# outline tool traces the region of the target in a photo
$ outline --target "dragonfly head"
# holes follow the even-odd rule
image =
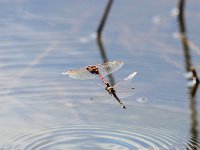
[[[99,74],[98,68],[95,66],[87,66],[86,68],[90,73],[95,74]]]
[[[115,91],[113,87],[106,87],[105,90],[108,91],[109,94],[111,94],[115,93]]]

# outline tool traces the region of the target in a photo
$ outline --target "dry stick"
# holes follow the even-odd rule
[[[199,80],[195,69],[192,65],[191,59],[189,46],[188,41],[186,34],[186,32],[185,21],[184,16],[185,0],[180,0],[179,3],[179,10],[178,21],[179,25],[180,39],[182,43],[185,60],[185,68],[187,72],[191,72],[194,79],[195,78],[196,80],[196,84],[190,89],[189,90],[190,109],[191,113],[190,118],[190,139],[189,137],[188,142],[185,146],[186,149],[191,149],[195,150],[199,149],[200,146],[198,128],[198,121],[197,117],[198,113],[196,107],[196,97],[195,99],[196,92],[198,88]]]
[[[106,54],[105,49],[103,45],[102,40],[101,38],[97,38],[97,42],[100,52],[102,58],[104,63],[108,61],[107,55]],[[110,84],[113,86],[115,83],[114,76],[113,78],[112,74],[109,74],[108,76]]]
[[[103,15],[97,30],[97,37],[100,38],[101,38],[102,31],[107,18],[111,7],[113,2],[113,0],[109,0],[106,7]]]
[[[192,65],[191,60],[190,51],[188,43],[188,40],[186,34],[185,20],[184,17],[184,10],[185,0],[180,0],[179,5],[179,13],[178,18],[179,28],[180,36],[183,48],[183,50],[185,58],[185,63],[186,71],[189,72],[190,72],[190,70]]]
[[[184,55],[185,59],[185,68],[187,72],[191,72],[192,73],[192,77],[196,80],[196,82],[195,86],[198,86],[199,82],[198,76],[196,72],[196,69],[193,67],[191,58],[189,45],[188,40],[186,33],[185,19],[184,16],[185,0],[180,0],[179,3],[179,13],[178,18],[179,28],[180,36],[181,34],[180,38],[183,48]]]
[[[104,45],[103,47],[103,43],[101,37],[104,26],[110,10],[113,2],[113,0],[109,0],[106,7],[103,15],[99,24],[97,31],[97,42],[101,55],[101,56],[103,59],[103,61],[104,63],[108,61],[107,54],[106,56]],[[112,75],[108,75],[109,80],[111,85],[114,85],[115,83],[114,79]]]

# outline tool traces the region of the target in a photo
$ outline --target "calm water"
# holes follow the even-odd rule
[[[186,70],[185,59],[182,43],[179,37],[179,26],[177,21],[176,10],[177,2],[173,0],[164,1],[154,0],[132,1],[134,0],[114,1],[103,35],[103,43],[107,59],[124,61],[125,65],[111,75],[116,83],[134,71],[138,72],[132,84],[135,89],[135,95],[122,100],[127,106],[126,110],[122,109],[115,101],[92,103],[89,99],[104,92],[103,88],[97,85],[102,82],[98,79],[92,80],[75,80],[62,75],[61,72],[65,70],[84,67],[90,64],[98,64],[104,62],[95,37],[95,33],[107,1],[89,0],[82,1],[78,0],[58,1],[48,0],[26,0],[0,0],[0,76],[0,150],[76,150],[132,150],[136,149],[145,150],[186,149],[195,149],[199,143],[200,101],[200,89],[196,92],[195,97],[191,97],[190,90],[187,86],[190,82],[185,78]],[[199,37],[200,13],[199,9],[200,1],[194,0],[186,2],[185,20],[192,64],[199,75],[200,72],[200,44]]]

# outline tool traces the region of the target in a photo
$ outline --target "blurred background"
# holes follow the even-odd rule
[[[62,0],[58,1],[48,0],[0,0],[0,111],[0,150],[13,150],[36,149],[45,150],[49,149],[56,150],[73,150],[102,150],[106,149],[121,150],[149,150],[200,149],[199,131],[200,111],[200,92],[198,88],[200,68],[200,42],[199,38],[200,32],[199,28],[200,24],[200,1],[196,0],[170,0],[166,1],[154,0],[144,0],[140,1],[132,0],[83,0]],[[138,73],[131,84],[135,89],[134,95],[122,100],[128,109],[122,109],[115,100],[103,98],[97,103],[90,102],[90,98],[107,93],[100,85],[100,79],[88,80],[76,80],[60,74],[65,70],[76,69],[113,60],[124,61],[124,66],[106,78],[114,85],[134,71]]]

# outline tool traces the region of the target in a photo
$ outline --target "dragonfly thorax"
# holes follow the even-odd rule
[[[90,73],[95,74],[99,74],[98,68],[95,66],[87,66],[86,68]]]
[[[115,91],[113,87],[106,87],[105,90],[108,91],[109,94],[111,94],[115,93]]]

